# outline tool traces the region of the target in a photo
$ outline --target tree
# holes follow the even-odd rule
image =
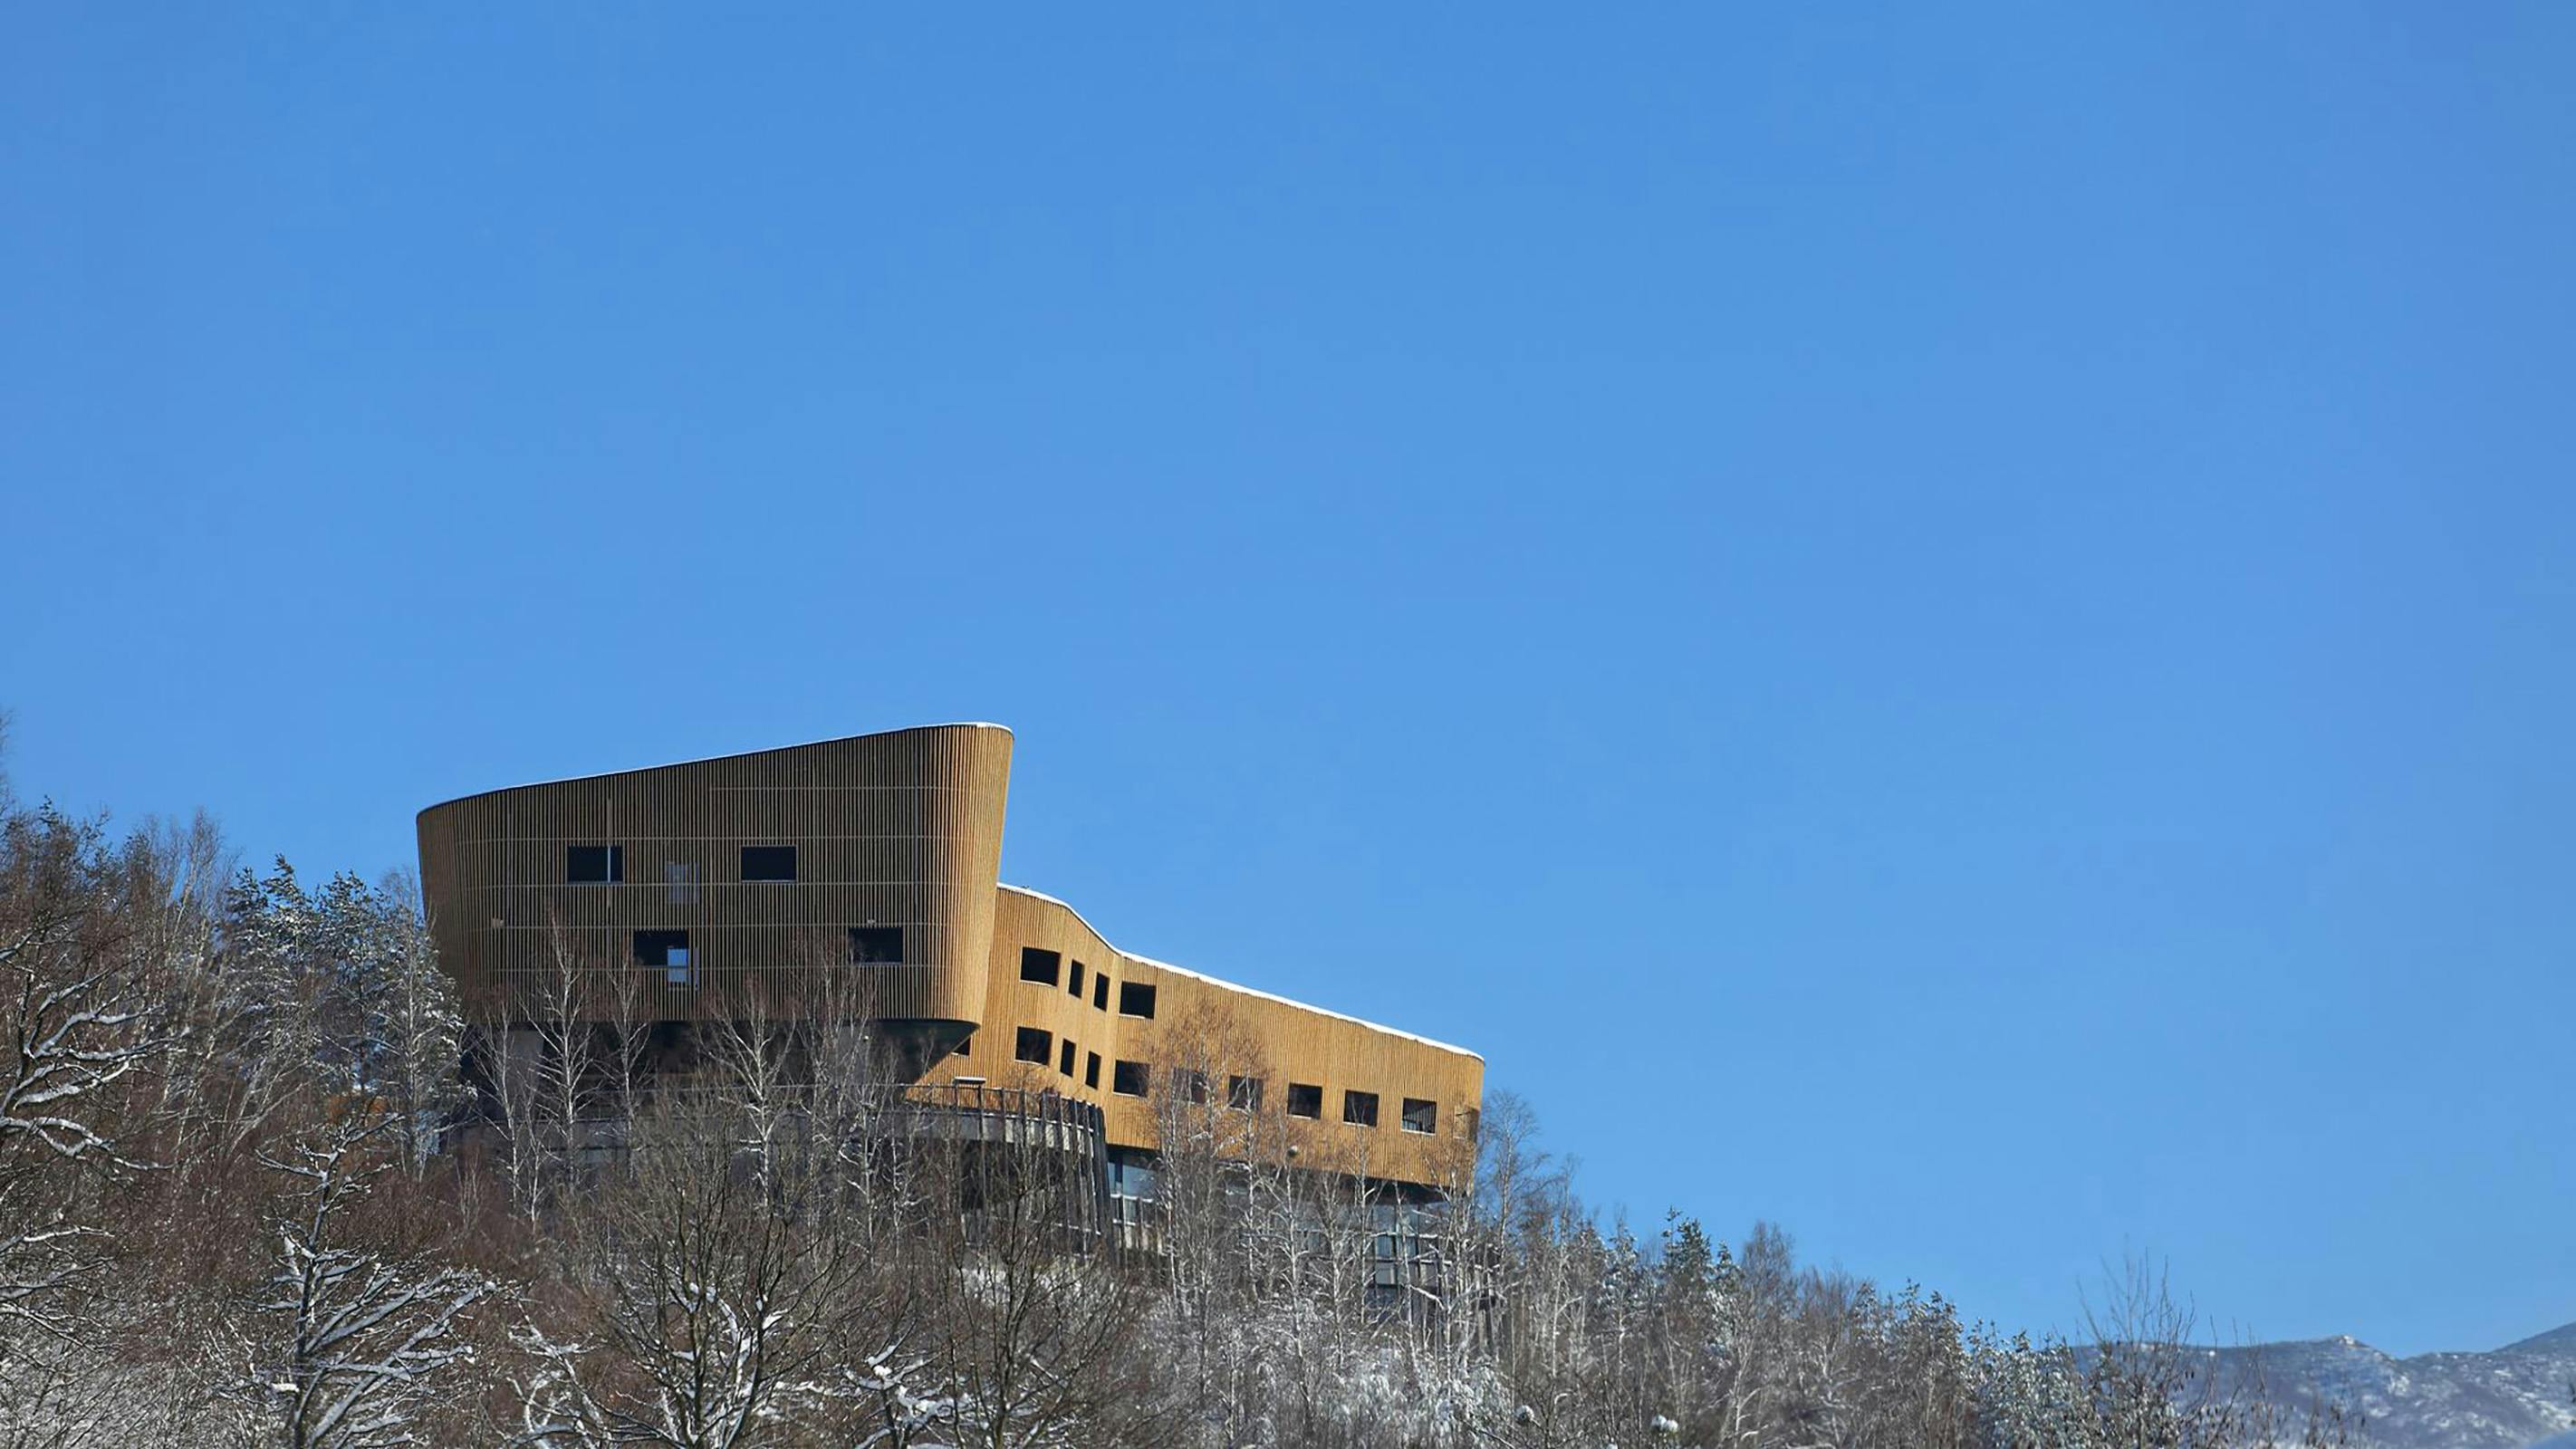
[[[0,1422],[24,1427],[37,1414],[78,1422],[79,1408],[65,1399],[98,1348],[104,1300],[82,1291],[108,1260],[117,1216],[111,1185],[147,1169],[147,1085],[185,1029],[166,1009],[185,917],[201,903],[183,891],[162,841],[142,831],[111,847],[98,823],[74,821],[47,805],[24,811],[0,797]]]
[[[459,1071],[464,1027],[454,983],[438,965],[417,882],[406,873],[390,875],[361,903],[373,941],[365,1000],[370,1034],[375,1044],[374,1087],[386,1105],[401,1142],[406,1170],[417,1180],[439,1145],[444,1127],[465,1096]]]
[[[973,1210],[941,1225],[929,1240],[927,1326],[939,1335],[936,1364],[954,1401],[958,1442],[988,1449],[1072,1449],[1109,1443],[1147,1449],[1168,1435],[1170,1407],[1142,1349],[1142,1330],[1153,1301],[1148,1285],[1113,1259],[1075,1256],[1066,1226],[1082,1216],[1090,1189],[1069,1155],[1041,1149],[1007,1154],[974,1154],[973,1183],[956,1183]]]
[[[874,1156],[847,1136],[873,1124],[814,1090],[814,1076],[837,1081],[860,1069],[835,1060],[815,1063],[780,1013],[749,1001],[709,1023],[703,1073],[688,1091],[661,1093],[624,1124],[625,1152],[593,1174],[578,1204],[556,1217],[558,1289],[522,1332],[520,1443],[566,1449],[611,1444],[726,1449],[789,1444],[824,1425],[841,1425],[855,1441],[900,1444],[941,1418],[943,1396],[923,1386],[922,1357],[906,1355],[914,1303],[885,1197],[851,1169]],[[839,1050],[864,1051],[864,1037],[834,1036]]]
[[[460,1318],[498,1288],[491,1278],[475,1271],[360,1247],[351,1242],[354,1221],[376,1178],[401,1167],[405,1138],[399,1123],[381,1112],[362,1111],[322,1128],[312,1139],[261,1161],[298,1184],[274,1226],[279,1247],[271,1291],[258,1305],[274,1326],[258,1338],[245,1395],[264,1403],[287,1449],[368,1449],[425,1442],[421,1420],[475,1353],[460,1335]]]

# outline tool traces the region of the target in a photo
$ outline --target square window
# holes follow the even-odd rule
[[[1194,1105],[1204,1105],[1208,1097],[1208,1078],[1204,1072],[1186,1068],[1173,1068],[1170,1074],[1173,1093],[1179,1099]]]
[[[1259,1112],[1262,1103],[1263,1083],[1261,1078],[1236,1075],[1229,1078],[1228,1087],[1228,1104],[1233,1110],[1248,1112]]]
[[[1319,1120],[1322,1113],[1322,1088],[1317,1084],[1290,1083],[1287,1090],[1286,1111],[1292,1116]]]
[[[1112,1075],[1112,1090],[1115,1094],[1138,1097],[1146,1096],[1149,1090],[1150,1070],[1146,1063],[1119,1059],[1114,1063]]]
[[[1423,1134],[1435,1134],[1437,1129],[1437,1106],[1430,1100],[1402,1098],[1401,1126],[1404,1131]]]
[[[1106,972],[1095,973],[1093,997],[1093,1005],[1096,1010],[1107,1010],[1111,982]]]
[[[1051,1033],[1042,1029],[1021,1026],[1016,1032],[1014,1060],[1044,1065],[1050,1060],[1053,1042]]]
[[[1023,948],[1021,952],[1020,977],[1021,981],[1053,986],[1058,984],[1061,958],[1057,952],[1035,948]]]
[[[1069,1039],[1064,1039],[1061,1044],[1058,1070],[1062,1076],[1070,1077],[1074,1075],[1076,1045]]]
[[[1129,981],[1120,983],[1119,1002],[1119,1015],[1151,1019],[1155,1015],[1156,986]]]
[[[791,845],[742,846],[740,854],[740,880],[747,882],[793,882],[798,878],[796,846]]]
[[[1347,1124],[1374,1128],[1378,1121],[1378,1097],[1377,1093],[1346,1090],[1342,1120]]]
[[[1084,1086],[1096,1089],[1100,1084],[1102,1059],[1097,1052],[1086,1053],[1084,1076]]]
[[[606,884],[623,882],[622,846],[611,844],[567,845],[565,878],[568,883]]]
[[[862,926],[850,928],[851,959],[854,964],[901,964],[904,959],[904,928],[899,926]]]
[[[667,983],[677,985],[690,984],[694,979],[688,932],[684,930],[642,930],[633,933],[633,953],[637,964],[665,969]]]
[[[1067,993],[1078,999],[1083,995],[1086,968],[1084,963],[1074,959],[1070,964],[1070,968],[1067,979]]]

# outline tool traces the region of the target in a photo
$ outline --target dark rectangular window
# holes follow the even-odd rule
[[[861,926],[850,928],[851,960],[857,964],[901,964],[904,959],[904,928],[900,926]]]
[[[1478,1141],[1481,1122],[1481,1109],[1469,1108],[1462,1112],[1462,1132],[1470,1142]]]
[[[1408,1132],[1433,1135],[1437,1129],[1437,1107],[1433,1101],[1407,1098],[1402,1100],[1401,1127]]]
[[[1084,1077],[1084,1085],[1089,1088],[1098,1088],[1100,1081],[1102,1059],[1097,1052],[1086,1053]]]
[[[1228,1105],[1235,1110],[1249,1112],[1258,1112],[1262,1105],[1263,1083],[1261,1078],[1236,1075],[1229,1078],[1228,1089]]]
[[[1119,1011],[1121,1015],[1145,1018],[1154,1018],[1156,1002],[1156,986],[1129,981],[1120,983]]]
[[[1049,1061],[1053,1044],[1051,1033],[1040,1028],[1021,1027],[1016,1030],[1015,1060],[1043,1065]]]
[[[1064,1039],[1061,1044],[1058,1070],[1062,1076],[1070,1077],[1074,1075],[1076,1052],[1076,1044],[1069,1039]]]
[[[1084,963],[1074,959],[1070,964],[1067,982],[1067,993],[1079,999],[1083,993],[1086,968]]]
[[[1346,1090],[1344,1103],[1343,1120],[1348,1124],[1375,1128],[1378,1121],[1378,1097],[1376,1093]]]
[[[742,846],[740,853],[740,879],[745,882],[791,882],[797,880],[797,848],[791,845]]]
[[[1150,1070],[1146,1063],[1119,1059],[1114,1063],[1112,1075],[1112,1090],[1115,1094],[1139,1097],[1146,1096],[1149,1090]]]
[[[611,844],[571,845],[566,847],[566,882],[571,883],[618,883],[623,881],[622,846]]]
[[[1021,981],[1053,986],[1058,984],[1061,958],[1057,952],[1035,948],[1023,948],[1021,952],[1020,977]]]
[[[1170,1078],[1173,1094],[1181,1100],[1194,1105],[1204,1105],[1208,1096],[1208,1078],[1204,1072],[1188,1068],[1172,1068]]]
[[[953,1055],[962,1057],[970,1055],[970,1051],[973,1039],[971,1030],[966,1038],[961,1039],[953,1051]]]
[[[1107,1010],[1111,982],[1106,972],[1095,973],[1093,999],[1093,1006],[1098,1010]]]
[[[1287,1088],[1286,1111],[1292,1116],[1314,1119],[1321,1118],[1323,1099],[1320,1085],[1291,1082]]]
[[[684,930],[641,930],[633,933],[634,960],[641,965],[664,969],[669,984],[688,984],[694,979],[688,932]]]

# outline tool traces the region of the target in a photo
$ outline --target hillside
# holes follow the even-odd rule
[[[2576,1354],[2576,1322],[2517,1342],[2500,1351],[2507,1353],[2543,1353]]]
[[[2399,1360],[2348,1337],[2221,1351],[2236,1373],[2249,1376],[2259,1372],[2274,1401],[2302,1406],[2316,1395],[2341,1402],[2365,1415],[2365,1443],[2376,1449],[2557,1449],[2576,1449],[2576,1367],[2576,1323],[2493,1351],[2432,1353]]]

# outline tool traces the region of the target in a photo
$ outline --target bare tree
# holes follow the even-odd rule
[[[150,1129],[134,1105],[151,1100],[147,1082],[185,1031],[165,1010],[173,933],[163,919],[195,904],[173,896],[174,881],[163,854],[143,832],[112,848],[95,822],[76,822],[45,806],[0,815],[0,1095],[0,1414],[24,1427],[40,1401],[62,1405],[96,1326],[79,1289],[105,1262],[116,1214],[108,1185],[143,1168],[138,1142]]]
[[[2240,1350],[2243,1366],[2232,1374],[2202,1337],[2197,1308],[2172,1294],[2167,1266],[2151,1256],[2132,1255],[2105,1271],[2099,1291],[2085,1296],[2088,1337],[2084,1378],[2101,1442],[2144,1449],[2214,1449],[2292,1442],[2319,1447],[2348,1443],[2351,1427],[2342,1405],[2313,1395],[2304,1414],[2283,1408],[2271,1395],[2260,1353]]]
[[[605,1164],[559,1224],[563,1292],[524,1329],[520,1442],[553,1446],[639,1444],[708,1449],[797,1444],[836,1425],[844,1442],[909,1444],[922,1428],[942,1421],[944,1397],[925,1387],[925,1356],[907,1349],[913,1301],[894,1218],[868,1178],[877,1155],[851,1139],[879,1125],[864,1104],[867,1035],[857,999],[839,986],[819,986],[792,1012],[750,988],[711,1002],[699,1074],[688,1090],[651,1093],[627,1123],[623,1160]]]
[[[376,1178],[402,1167],[403,1136],[398,1125],[380,1113],[362,1113],[328,1125],[304,1142],[262,1161],[298,1184],[275,1228],[279,1245],[276,1273],[259,1308],[277,1327],[261,1336],[246,1375],[246,1396],[264,1401],[288,1449],[365,1449],[422,1442],[422,1419],[474,1352],[458,1332],[462,1316],[498,1286],[482,1273],[361,1247],[351,1241],[354,1221]]]
[[[567,1170],[577,1159],[584,1142],[585,1124],[596,1112],[591,1092],[593,1027],[590,997],[601,970],[584,959],[569,932],[558,919],[549,922],[547,967],[530,1012],[536,1054],[533,1073],[536,1124],[545,1160]]]
[[[816,1408],[853,1317],[871,1306],[862,1282],[870,1263],[815,1203],[781,1201],[762,1189],[741,1163],[734,1131],[714,1115],[681,1107],[656,1107],[639,1126],[626,1170],[607,1174],[563,1266],[572,1278],[561,1328],[532,1325],[524,1342],[534,1366],[522,1383],[522,1442],[554,1446],[640,1444],[685,1449],[741,1449],[786,1442],[783,1426]]]
[[[1153,1299],[1148,1285],[1113,1261],[1071,1254],[1066,1224],[1079,1220],[1093,1187],[1064,1155],[1041,1150],[1002,1155],[976,1169],[971,1218],[931,1241],[929,1322],[941,1336],[936,1366],[955,1402],[957,1441],[990,1449],[1068,1449],[1110,1443],[1149,1449],[1169,1433],[1169,1409],[1142,1349],[1142,1328]]]

